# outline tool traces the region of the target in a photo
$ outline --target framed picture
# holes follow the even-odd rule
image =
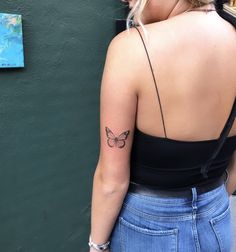
[[[23,43],[22,20],[22,15],[12,14],[0,13],[0,68],[9,68],[24,67],[24,58]]]

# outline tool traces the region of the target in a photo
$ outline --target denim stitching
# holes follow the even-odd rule
[[[126,221],[124,218],[120,217],[120,223],[121,227],[123,225],[124,227],[138,232],[144,234],[148,236],[157,236],[155,237],[162,236],[171,238],[171,245],[170,251],[173,252],[177,252],[178,250],[178,236],[179,232],[178,228],[174,228],[167,230],[153,230],[146,228],[139,227]],[[122,250],[124,252],[125,250],[124,251]]]
[[[218,216],[215,217],[210,220],[210,222],[216,236],[220,247],[220,251],[225,251],[224,244],[223,242],[219,231],[215,225],[216,223],[225,217],[229,214],[230,214],[230,206],[228,206],[226,210]]]
[[[131,197],[133,197],[144,200],[150,202],[154,202],[159,204],[160,205],[169,205],[173,204],[173,199],[175,199],[174,197],[169,200],[167,198],[159,199],[154,197],[156,196],[151,196],[142,194],[138,194],[130,192],[128,192],[129,195],[128,194],[128,198],[130,194]],[[204,198],[202,199],[203,194],[198,195],[198,202],[200,202],[206,198],[208,196],[209,196],[208,194],[215,196],[216,192],[218,194],[220,194],[223,189],[223,183],[222,185],[214,189],[214,193],[211,191],[204,193]],[[182,206],[188,205],[192,202],[192,198],[183,198],[179,197],[181,198],[176,198],[177,202],[178,200],[178,205],[184,205]],[[183,202],[180,201],[184,200],[183,201]]]
[[[132,198],[133,197],[144,200],[150,202],[154,202],[159,204],[160,205],[169,205],[173,204],[173,200],[172,199],[174,199],[173,197],[171,200],[165,200],[166,199],[168,198],[163,198],[165,201],[161,200],[163,199],[158,199],[154,197],[156,196],[150,196],[142,194],[137,194],[129,192],[129,194],[130,194]],[[189,205],[187,204],[191,203],[191,199],[188,201],[186,201],[186,198],[182,198],[183,199],[184,202],[178,202],[179,205]],[[175,198],[178,199],[176,200],[181,199],[181,198]]]
[[[197,252],[200,252],[200,247],[198,234],[197,229],[196,219],[197,213],[196,215],[197,211],[197,196],[198,198],[197,192],[195,187],[193,188],[192,189],[192,231],[195,243],[196,249]]]
[[[197,218],[202,218],[207,217],[213,213],[218,206],[222,205],[223,201],[224,203],[224,199],[222,196],[219,201],[215,200],[217,201],[215,205],[214,205],[209,209],[207,211],[203,211],[203,212],[197,214]],[[229,200],[227,204],[229,205]]]
[[[121,225],[120,216],[118,222],[119,223],[119,227],[120,241],[121,241],[120,244],[120,248],[121,252],[125,252],[124,244],[123,237],[123,231]]]
[[[142,212],[130,206],[126,203],[124,201],[123,206],[123,207],[130,211],[130,212],[142,217],[144,217],[153,220],[163,220],[167,221],[169,218],[169,221],[174,221],[172,220],[178,221],[192,220],[192,213],[186,214],[178,216],[168,215],[170,216],[159,216],[151,215],[147,213]],[[217,207],[223,203],[224,198],[221,200],[216,200],[216,204],[215,204],[209,209],[200,213],[196,213],[196,219],[206,217],[212,213],[213,212],[214,212]]]
[[[152,235],[156,236],[163,235],[167,236],[172,235],[177,235],[175,234],[179,231],[177,230],[179,229],[175,228],[164,230],[154,230],[146,228],[139,227],[126,221],[125,219],[121,217],[121,225],[123,224],[125,226],[131,229],[146,235]]]
[[[178,243],[179,233],[179,229],[177,229],[175,237],[174,250],[176,252],[178,251]]]
[[[191,220],[192,216],[191,218],[191,213],[189,213],[189,216],[185,215],[177,216],[179,217],[173,216],[158,216],[150,215],[146,213],[140,211],[136,209],[131,207],[124,203],[123,207],[130,211],[132,213],[136,214],[138,216],[142,217],[146,217],[147,219],[156,220],[163,220],[167,221],[168,219],[173,220],[182,221],[187,220]]]

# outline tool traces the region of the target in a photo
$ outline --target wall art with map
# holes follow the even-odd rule
[[[24,58],[23,43],[22,20],[22,15],[12,14],[0,13],[0,68],[7,68],[24,67]]]

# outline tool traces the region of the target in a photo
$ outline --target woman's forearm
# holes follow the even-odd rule
[[[228,168],[227,167],[228,175],[228,180],[226,184],[226,188],[229,195],[230,196],[236,189],[236,154],[235,152],[232,158]]]
[[[108,241],[118,215],[122,206],[123,201],[128,189],[128,182],[124,183],[123,185],[119,184],[113,185],[110,183],[102,181],[99,175],[99,172],[95,172],[93,183],[92,201],[91,212],[91,235],[93,242],[98,244],[102,244]]]
[[[236,173],[235,169],[233,172],[232,169],[229,173],[229,177],[227,182],[226,184],[226,188],[229,195],[229,196],[233,194],[232,193],[236,190]]]

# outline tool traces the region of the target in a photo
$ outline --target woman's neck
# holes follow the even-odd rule
[[[186,2],[188,1],[182,1],[180,0],[176,2],[176,3],[173,7],[166,19],[168,19],[174,16],[190,11],[203,11],[207,12],[210,11],[215,10],[215,5],[213,3],[202,5],[204,6],[198,7],[192,7],[192,5],[188,3]]]

